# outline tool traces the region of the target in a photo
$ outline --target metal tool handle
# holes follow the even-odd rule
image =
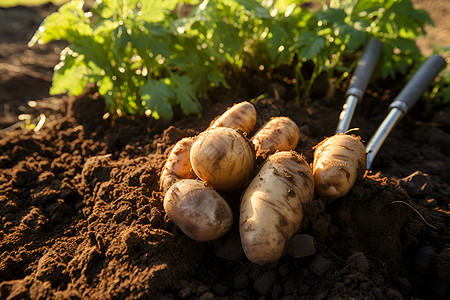
[[[361,99],[367,87],[376,64],[380,54],[382,46],[382,42],[376,38],[371,38],[365,47],[356,67],[355,71],[351,79],[349,88],[347,91],[346,96],[354,95]]]
[[[394,102],[390,106],[391,108],[394,107],[401,109],[405,114],[415,105],[418,100],[428,87],[435,77],[446,65],[444,58],[436,54],[427,59],[422,65],[419,69],[409,81],[396,98]]]
[[[438,73],[446,66],[445,60],[440,56],[436,54],[427,59],[403,89],[390,106],[390,111],[388,115],[384,120],[366,146],[367,156],[367,169],[370,169],[371,166],[375,157],[388,135],[396,124],[412,107],[418,100]]]
[[[335,133],[343,133],[347,131],[350,125],[352,117],[359,100],[361,99],[364,94],[377,61],[381,51],[382,42],[376,38],[371,38],[363,51],[351,80],[349,88],[346,93],[347,98],[340,115],[338,124]]]

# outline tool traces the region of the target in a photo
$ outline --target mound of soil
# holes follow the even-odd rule
[[[0,76],[3,112],[2,127],[7,127],[18,113],[47,114],[47,121],[39,131],[23,129],[2,132],[0,139],[0,299],[113,298],[191,299],[327,299],[332,298],[387,299],[417,298],[444,299],[450,297],[450,155],[450,111],[448,106],[432,112],[427,111],[425,103],[420,103],[398,125],[385,142],[372,167],[345,197],[328,204],[317,195],[308,208],[302,227],[289,245],[286,255],[276,262],[262,266],[250,263],[243,253],[236,224],[226,236],[212,242],[196,242],[184,235],[165,214],[162,205],[163,195],[158,188],[159,174],[171,147],[183,137],[195,135],[204,130],[212,120],[239,99],[249,99],[264,91],[271,96],[255,103],[259,116],[257,127],[275,115],[289,116],[299,125],[301,138],[296,150],[312,162],[313,146],[334,132],[344,96],[340,90],[332,100],[319,97],[305,108],[295,104],[291,85],[285,83],[283,70],[279,70],[269,79],[263,74],[243,73],[232,90],[211,90],[211,101],[205,100],[203,118],[183,117],[172,123],[142,117],[103,119],[103,102],[92,92],[78,98],[48,96],[51,70],[63,45],[59,43],[28,49],[24,46],[44,15],[55,9],[50,6],[33,9],[17,8],[0,11],[10,22],[0,22],[0,32],[6,33],[0,45],[0,68],[5,71]],[[366,142],[386,115],[388,106],[402,86],[397,83],[383,82],[383,89],[370,90],[356,112],[352,126],[359,127],[358,133]],[[236,217],[240,193],[223,194],[232,204]],[[7,31],[12,19],[17,21],[16,32]],[[26,105],[29,99],[41,99],[34,108]],[[16,12],[34,17],[13,19]]]

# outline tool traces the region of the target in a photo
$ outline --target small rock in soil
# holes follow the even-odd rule
[[[320,214],[317,219],[313,221],[312,226],[311,232],[312,236],[319,241],[323,241],[327,239],[329,235],[330,220],[329,215]]]
[[[322,277],[333,268],[334,263],[330,260],[326,258],[319,254],[316,257],[309,267],[312,272],[319,277]]]
[[[289,266],[286,264],[281,265],[278,269],[278,272],[280,276],[284,277],[288,275],[289,273]]]
[[[417,274],[422,275],[426,275],[430,273],[434,265],[436,258],[437,254],[431,246],[424,246],[417,251],[414,257],[414,269]]]
[[[398,283],[401,291],[402,291],[403,294],[409,294],[411,289],[411,285],[410,281],[406,278],[404,277],[402,277],[398,279]]]
[[[228,287],[220,283],[218,283],[213,286],[213,291],[216,296],[218,296],[222,297],[227,295],[228,291]]]
[[[233,284],[236,289],[245,289],[247,288],[249,283],[249,279],[247,275],[243,273],[239,272],[238,274],[237,272],[233,278]]]
[[[129,253],[133,253],[137,247],[138,248],[142,243],[142,241],[139,235],[131,229],[127,230],[122,233],[122,240],[126,246],[126,248]]]
[[[388,299],[394,299],[392,300],[396,299],[401,300],[399,299],[404,299],[404,298],[398,290],[393,289],[389,289],[386,291],[386,295]]]
[[[226,235],[222,238],[217,240],[214,245],[215,247],[215,254],[219,257],[231,261],[236,261],[243,257],[244,252],[241,244],[239,235],[237,231],[233,230]]]
[[[437,273],[439,277],[447,282],[450,283],[450,248],[446,248],[437,255],[436,264]]]
[[[417,171],[399,181],[400,185],[406,190],[410,197],[415,198],[421,198],[431,193],[433,189],[432,181],[431,177],[427,174],[419,171]]]
[[[348,266],[364,274],[366,274],[369,270],[369,263],[365,255],[361,252],[356,252],[348,258],[347,263]]]
[[[211,300],[215,299],[214,294],[210,292],[206,292],[198,299],[201,300]]]
[[[49,171],[45,171],[39,175],[38,180],[40,184],[48,184],[55,178],[55,174]]]
[[[64,223],[64,222],[69,220],[70,219],[69,215],[71,211],[71,207],[65,203],[64,199],[59,199],[49,207],[50,211],[50,217],[52,222],[59,223]]]
[[[287,247],[288,254],[292,256],[297,258],[301,258],[311,256],[315,254],[316,252],[315,242],[314,238],[310,235],[306,234],[295,234],[289,241]]]
[[[270,290],[277,279],[277,275],[274,271],[268,270],[270,271],[265,272],[262,276],[256,279],[253,286],[258,293],[262,295],[266,295]]]
[[[69,279],[65,273],[66,266],[58,261],[59,259],[53,252],[48,252],[40,258],[38,262],[38,266],[36,272],[36,279],[44,281],[50,281],[53,285],[57,285]]]
[[[275,299],[280,299],[284,291],[282,287],[281,287],[279,283],[275,283],[272,289],[272,298]]]
[[[114,214],[113,218],[115,222],[119,223],[123,222],[131,211],[130,207],[126,206],[119,208]]]

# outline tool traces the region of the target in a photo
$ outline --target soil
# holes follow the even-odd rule
[[[276,262],[261,266],[249,262],[242,251],[236,226],[225,236],[213,242],[197,242],[184,235],[165,214],[162,205],[163,195],[158,188],[159,174],[171,147],[183,137],[195,135],[204,130],[213,119],[236,101],[250,99],[263,91],[272,96],[254,103],[259,114],[257,127],[276,114],[288,116],[298,124],[302,136],[296,150],[312,163],[313,147],[325,137],[333,134],[344,98],[344,89],[336,91],[334,99],[327,100],[318,93],[307,108],[295,105],[292,86],[286,83],[289,74],[280,69],[270,75],[248,71],[235,78],[232,90],[211,90],[211,100],[203,100],[204,109],[203,118],[179,117],[173,123],[141,117],[103,119],[104,107],[101,99],[91,91],[79,98],[49,96],[52,68],[58,61],[63,42],[28,48],[26,44],[44,17],[57,8],[50,5],[31,8],[18,7],[0,10],[0,129],[15,124],[19,115],[46,116],[45,126],[35,131],[28,126],[0,132],[0,299],[83,299],[87,298],[216,299],[401,299],[406,298],[449,299],[450,292],[450,106],[434,106],[432,111],[423,100],[394,129],[377,156],[373,166],[345,197],[328,203],[316,195],[307,210],[302,227],[289,244],[286,255]],[[357,133],[367,142],[386,115],[390,104],[405,83],[400,81],[381,82],[378,88],[371,86],[355,114],[352,126],[361,128]],[[447,1],[418,1],[418,5],[426,4],[431,16],[442,16],[436,24],[445,41],[449,34],[450,20],[442,17],[450,8]],[[232,205],[236,217],[240,193],[222,194]]]

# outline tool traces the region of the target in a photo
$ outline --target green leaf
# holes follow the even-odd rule
[[[345,23],[345,19],[347,15],[343,9],[337,9],[328,7],[327,9],[323,10],[321,10],[318,14],[318,19],[322,21],[323,22],[334,24],[335,23]]]
[[[308,60],[319,54],[321,50],[325,47],[326,43],[325,39],[323,37],[319,37],[313,32],[304,32],[299,38],[295,45],[299,48],[299,55],[303,58]]]
[[[276,23],[271,23],[269,29],[270,35],[269,37],[265,39],[265,42],[267,47],[268,53],[271,59],[274,60],[278,57],[281,51],[281,46],[285,49],[286,49],[284,41],[287,36],[287,32],[285,31],[283,27]]]
[[[148,22],[158,22],[162,21],[166,18],[167,14],[174,10],[178,2],[177,0],[146,0],[144,1],[140,1],[141,7],[141,11],[140,18]]]
[[[55,67],[55,71],[53,75],[52,86],[50,90],[50,94],[53,95],[67,93],[70,95],[78,95],[82,94],[85,88],[87,83],[87,79],[85,75],[87,68],[83,59],[85,57],[78,55],[74,54],[70,48],[65,48],[61,54],[61,62]]]
[[[254,15],[254,17],[262,19],[268,19],[272,18],[268,9],[261,5],[261,3],[255,0],[236,0],[238,3],[242,5]]]
[[[98,79],[98,90],[100,94],[104,97],[105,101],[105,103],[111,113],[115,113],[116,106],[115,104],[114,95],[115,97],[114,88],[114,83],[111,77],[109,76],[102,76],[102,77]]]
[[[43,44],[55,40],[66,40],[72,43],[84,38],[84,36],[93,36],[93,30],[90,24],[89,18],[85,16],[85,14],[82,8],[84,3],[82,0],[74,0],[60,7],[59,11],[52,14],[45,18],[43,22],[28,44],[31,48],[36,42]]]
[[[176,86],[176,91],[177,103],[181,106],[182,111],[185,115],[196,114],[200,114],[201,110],[201,106],[196,97],[195,93],[193,89],[193,80],[190,76],[186,75],[179,76],[174,74],[172,77],[173,81]]]
[[[173,112],[172,107],[169,101],[175,96],[175,94],[172,87],[163,80],[148,80],[140,89],[141,100],[143,101],[146,107],[152,111],[151,114],[155,119],[159,119],[160,116],[170,121],[173,117]]]

